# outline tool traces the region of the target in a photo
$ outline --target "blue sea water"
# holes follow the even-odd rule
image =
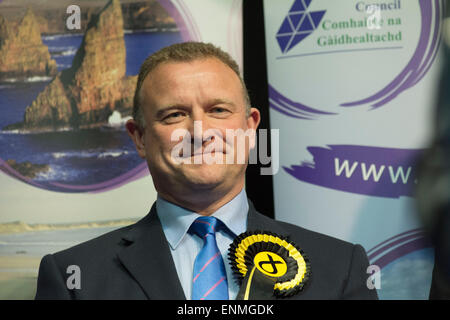
[[[83,38],[83,34],[63,34],[59,35],[42,36],[43,43],[48,46],[49,51],[53,59],[56,61],[59,72],[64,69],[70,68],[73,59],[78,48],[81,44]]]
[[[118,127],[111,126],[102,128],[42,133],[23,133],[0,131],[0,158],[4,160],[12,159],[18,162],[30,162],[34,164],[46,164],[50,166],[50,170],[39,174],[33,181],[38,183],[44,188],[62,192],[51,183],[55,182],[73,186],[98,184],[115,178],[137,167],[143,162],[136,153],[133,145],[122,126]],[[52,79],[42,77],[29,78],[26,82],[18,82],[14,79],[0,84],[0,128],[22,121],[26,107],[32,102]],[[136,75],[139,71],[140,66],[147,56],[165,46],[182,41],[181,37],[179,32],[138,32],[125,34],[126,54],[126,75]],[[79,34],[43,36],[43,41],[48,47],[53,59],[56,60],[59,71],[70,67],[76,52],[82,41],[83,35]]]
[[[181,36],[179,32],[152,32],[139,31],[135,32],[127,32],[124,37],[126,49],[126,75],[134,75],[138,74],[140,66],[148,55],[168,45],[182,41]],[[42,36],[43,43],[48,46],[53,59],[57,62],[57,66],[59,71],[70,67],[73,59],[78,48],[81,44],[83,38],[83,34],[64,34],[60,35]]]
[[[135,75],[139,73],[140,66],[147,56],[159,49],[175,43],[182,42],[181,34],[178,32],[156,32],[152,33],[144,32],[136,32],[129,34],[125,34],[125,42],[127,50],[126,55],[127,75]]]

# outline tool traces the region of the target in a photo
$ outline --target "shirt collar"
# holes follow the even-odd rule
[[[167,201],[158,195],[156,202],[157,213],[162,225],[163,230],[172,250],[175,250],[187,232],[194,220],[201,216],[201,215]],[[246,231],[247,217],[249,208],[245,189],[243,188],[241,192],[235,197],[211,215],[222,221],[228,229],[232,232],[234,237]]]

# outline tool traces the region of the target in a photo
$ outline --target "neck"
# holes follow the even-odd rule
[[[219,190],[203,190],[201,191],[197,190],[193,192],[179,192],[175,198],[172,194],[158,191],[158,195],[164,199],[179,206],[187,209],[201,215],[208,216],[212,214],[239,194],[242,190],[244,186],[244,182],[238,183],[230,190],[226,192]]]

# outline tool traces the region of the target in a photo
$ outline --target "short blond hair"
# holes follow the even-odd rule
[[[240,80],[242,85],[244,98],[246,105],[247,117],[250,113],[250,100],[246,86],[240,74],[239,66],[230,55],[218,47],[210,43],[194,42],[184,42],[171,45],[163,48],[147,57],[140,68],[133,103],[133,110],[132,114],[134,119],[141,128],[145,128],[145,119],[144,119],[140,102],[140,90],[146,77],[153,70],[159,65],[166,62],[187,62],[200,59],[211,58],[216,58],[232,69]]]

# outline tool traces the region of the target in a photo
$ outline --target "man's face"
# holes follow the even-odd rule
[[[177,185],[192,190],[222,188],[226,190],[238,185],[243,186],[247,161],[238,163],[237,159],[243,151],[246,161],[248,157],[248,148],[236,149],[236,143],[231,143],[236,139],[226,140],[227,129],[256,130],[259,122],[259,112],[252,107],[249,117],[247,114],[242,85],[237,75],[227,66],[215,57],[184,62],[169,62],[161,64],[151,71],[143,83],[140,93],[140,99],[146,126],[143,132],[132,130],[132,120],[127,124],[127,128],[135,143],[140,156],[146,159],[156,188],[161,193],[171,192]],[[235,152],[232,161],[225,159],[231,152]],[[206,156],[216,160],[208,163],[204,160]],[[188,142],[188,149],[179,150],[181,145],[186,146]],[[215,131],[213,135],[204,133]],[[184,135],[184,144],[180,143]],[[210,148],[213,142],[215,147]]]

